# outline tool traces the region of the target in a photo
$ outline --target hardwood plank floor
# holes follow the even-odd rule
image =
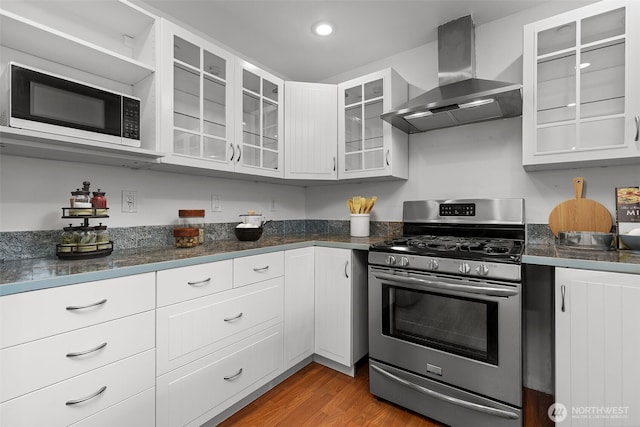
[[[309,427],[325,426],[342,427],[373,426],[396,427],[444,427],[444,425],[385,401],[379,401],[369,393],[368,376],[368,364],[365,362],[358,366],[355,379],[315,363],[310,364],[220,424],[220,427]],[[522,396],[525,402],[524,419],[524,427],[541,427],[554,426],[546,415],[550,397],[542,393],[526,389]]]

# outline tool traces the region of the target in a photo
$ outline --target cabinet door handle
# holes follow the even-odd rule
[[[390,150],[387,150],[386,157],[386,165],[389,166],[390,166]]]
[[[83,398],[72,400],[67,401],[65,404],[69,406],[78,404],[87,401],[96,397],[103,393],[107,388],[107,386],[103,386],[103,387],[99,389],[99,390],[92,394]]]
[[[639,141],[640,137],[640,116],[635,116],[636,131],[635,140],[636,142]]]
[[[346,278],[350,278],[349,277],[348,271],[349,261],[346,261],[344,269],[344,273]]]
[[[237,149],[238,153],[237,162],[240,162],[241,157],[242,153],[240,146],[241,145],[237,145]]]
[[[334,155],[333,160],[333,170],[335,173],[337,165],[336,161],[336,157]]]
[[[231,156],[230,161],[234,161],[233,160],[235,156],[235,149],[233,145],[234,144],[230,144],[230,147],[232,151],[232,155]]]
[[[238,372],[230,376],[226,376],[222,378],[226,381],[232,381],[239,377],[242,374],[243,370],[241,367]]]
[[[566,311],[565,302],[565,285],[561,285],[561,311],[564,312]]]
[[[81,356],[89,354],[95,352],[104,348],[107,346],[107,342],[105,342],[91,349],[83,351],[67,353],[65,356],[69,358]]]
[[[207,277],[209,278],[199,281],[188,281],[187,284],[191,286],[201,286],[206,284],[210,282],[211,281],[211,277]]]
[[[269,269],[269,265],[267,265],[263,267],[253,268],[254,273],[255,272],[259,272],[266,271]]]
[[[222,319],[226,322],[231,322],[235,320],[240,319],[243,315],[243,314],[241,311],[239,314],[233,317],[227,318]]]
[[[67,305],[66,310],[70,311],[81,310],[99,306],[105,304],[107,301],[107,299],[103,299],[103,300],[93,303],[81,306],[68,306]]]

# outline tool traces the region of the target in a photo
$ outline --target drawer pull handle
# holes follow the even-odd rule
[[[240,319],[243,315],[243,313],[242,312],[237,315],[233,317],[229,318],[224,318],[223,320],[226,322],[231,322],[235,320]]]
[[[210,282],[211,281],[211,277],[208,278],[200,281],[190,281],[186,283],[189,285],[194,286],[198,286],[206,284]]]
[[[265,271],[269,269],[269,265],[266,265],[268,266],[257,268],[253,268],[253,271],[256,272],[260,272]]]
[[[70,311],[81,310],[99,306],[105,304],[107,301],[107,299],[102,299],[104,300],[98,301],[98,302],[82,306],[68,306],[67,305],[66,310]]]
[[[77,352],[67,353],[65,356],[69,358],[81,356],[89,354],[95,352],[104,348],[107,346],[107,342],[104,342],[96,347],[88,350]]]
[[[565,285],[562,285],[561,288],[561,311],[564,312],[566,311],[565,302]]]
[[[346,261],[344,269],[344,273],[346,278],[349,278],[348,268],[349,266],[349,261]]]
[[[94,398],[102,394],[107,388],[107,386],[102,386],[99,390],[92,394],[83,398],[78,399],[74,400],[70,400],[65,403],[69,406],[79,404]]]
[[[238,372],[233,375],[229,376],[227,376],[223,377],[225,381],[232,381],[236,379],[242,374],[243,370],[241,367]]]

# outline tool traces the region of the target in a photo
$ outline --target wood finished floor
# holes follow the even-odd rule
[[[368,378],[368,365],[366,362],[358,366],[355,379],[315,363],[310,364],[220,424],[220,427],[310,427],[325,426],[342,427],[373,426],[396,427],[444,427],[444,425],[387,402],[379,401],[369,393]],[[524,427],[554,427],[547,416],[547,408],[552,402],[550,396],[526,388],[523,397],[525,403],[524,416]]]

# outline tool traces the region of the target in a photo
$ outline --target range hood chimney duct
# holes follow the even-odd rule
[[[382,119],[409,134],[478,122],[522,115],[522,85],[490,80],[477,79],[475,73],[475,32],[471,14],[438,26],[438,72],[439,86],[418,96],[399,106],[393,111],[381,115]]]

